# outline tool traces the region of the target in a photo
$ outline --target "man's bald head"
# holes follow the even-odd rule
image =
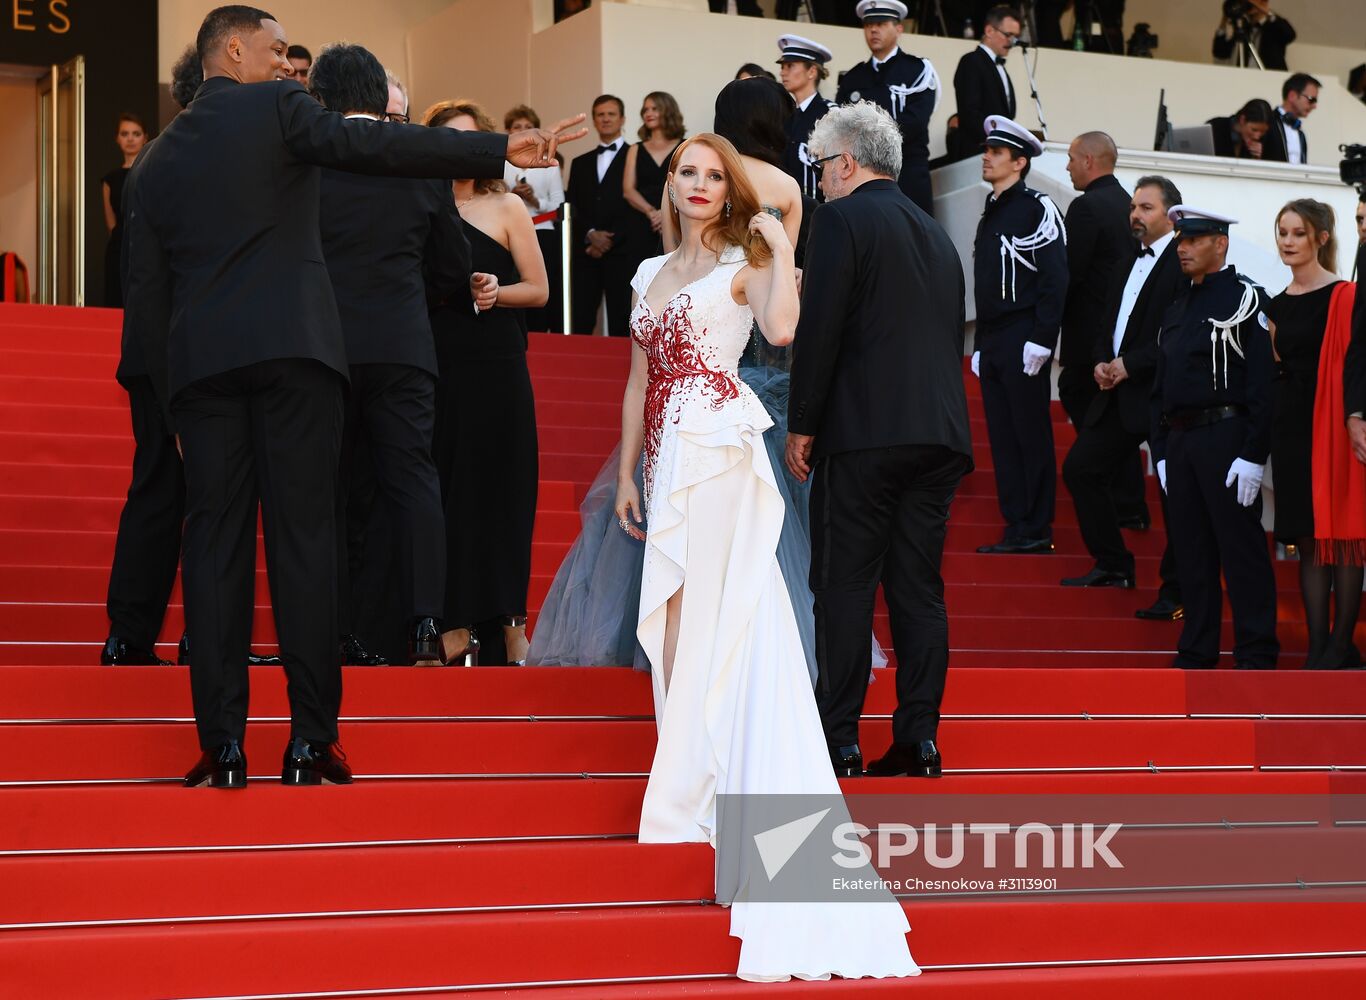
[[[1078,135],[1069,146],[1067,169],[1075,190],[1083,191],[1098,178],[1113,174],[1117,160],[1117,148],[1112,138],[1104,132],[1093,131]]]

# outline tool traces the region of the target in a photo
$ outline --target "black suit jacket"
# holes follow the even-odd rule
[[[997,114],[1014,119],[1016,112],[1016,99],[1012,84],[1003,90],[995,62],[980,46],[960,58],[954,77],[954,86],[959,124],[957,132],[958,156],[964,158],[975,154],[980,148],[984,139],[983,123],[989,115]]]
[[[939,445],[971,457],[971,438],[962,370],[966,286],[957,252],[943,229],[904,195],[894,181],[880,179],[864,183],[852,193],[815,210],[807,253],[801,315],[795,339],[789,406],[789,429],[797,434],[814,435],[813,456],[906,444]]]
[[[1112,331],[1114,314],[1110,309],[1110,293],[1115,274],[1121,270],[1127,272],[1134,255],[1134,242],[1129,225],[1130,194],[1112,174],[1094,180],[1069,206],[1065,216],[1069,278],[1061,328],[1060,364],[1091,367],[1096,336]]]
[[[1281,123],[1283,115],[1282,109],[1275,108],[1275,119],[1263,139],[1262,161],[1289,162],[1287,151],[1285,132]],[[1307,139],[1302,128],[1295,133],[1300,143],[1301,163],[1308,163],[1307,146]]]
[[[1344,410],[1347,414],[1366,413],[1366,294],[1362,293],[1360,286],[1366,274],[1366,243],[1359,248],[1356,260],[1356,278],[1359,287],[1354,306],[1350,341],[1344,364]]]
[[[455,206],[450,182],[439,180],[366,176],[325,168],[320,183],[320,231],[323,252],[336,301],[348,364],[386,363],[410,365],[438,375],[425,286],[441,298],[467,283],[471,271],[469,242]]]
[[[122,320],[120,361],[116,371],[116,380],[127,388],[131,379],[148,377],[149,371],[143,347],[145,336],[141,329],[148,320],[146,302],[150,300],[146,295],[136,298],[129,295],[129,282],[130,256],[127,249],[127,230],[124,226],[120,259],[120,279],[124,294],[124,304]],[[124,182],[124,204],[130,204],[137,185],[145,155],[153,140],[149,140],[137,157]],[[163,287],[151,295],[150,301],[155,311],[155,304],[166,295]]]
[[[1146,279],[1128,319],[1117,356],[1113,350],[1113,333],[1118,317],[1123,291],[1137,253],[1138,245],[1131,240],[1125,264],[1116,269],[1111,284],[1104,329],[1094,342],[1093,362],[1097,364],[1113,361],[1116,356],[1123,358],[1128,377],[1112,390],[1097,393],[1084,421],[1088,426],[1097,423],[1109,405],[1118,405],[1122,424],[1129,433],[1146,435],[1150,428],[1152,390],[1160,349],[1158,338],[1165,313],[1190,284],[1180,269],[1175,240],[1167,246]]]
[[[149,371],[165,405],[184,387],[200,379],[263,361],[288,358],[317,360],[346,376],[347,365],[337,308],[322,251],[319,224],[320,165],[371,173],[421,177],[502,177],[507,136],[351,120],[324,109],[293,80],[244,85],[220,76],[205,81],[190,106],[163,131],[146,156],[127,219],[130,294],[155,296],[144,331]]]
[[[611,255],[624,254],[636,213],[625,199],[623,192],[623,182],[628,142],[624,141],[613,158],[602,180],[598,181],[596,148],[574,158],[571,164],[566,199],[572,207],[574,246],[582,253],[590,228],[615,233]]]

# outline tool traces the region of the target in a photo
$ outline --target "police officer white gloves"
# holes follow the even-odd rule
[[[1031,342],[1026,342],[1023,349],[1022,356],[1024,374],[1031,377],[1036,375],[1040,372],[1051,355],[1051,350]]]
[[[1161,459],[1156,464],[1156,470],[1160,485],[1164,494],[1167,492],[1166,475],[1166,459]]]
[[[1238,458],[1231,465],[1226,478],[1226,487],[1232,486],[1237,482],[1236,493],[1238,501],[1242,506],[1250,507],[1259,496],[1264,473],[1264,465],[1260,465]]]
[[[980,351],[974,351],[971,357],[970,365],[972,373],[980,379]]]

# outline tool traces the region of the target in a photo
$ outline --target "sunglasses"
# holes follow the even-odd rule
[[[823,173],[824,164],[830,161],[845,155],[843,151],[815,160],[810,165],[818,176]]]

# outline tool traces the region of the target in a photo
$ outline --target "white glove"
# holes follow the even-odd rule
[[[1022,356],[1024,374],[1031,377],[1037,375],[1042,369],[1052,353],[1049,349],[1031,342],[1026,342],[1023,349]]]
[[[980,351],[975,351],[972,355],[970,365],[972,373],[980,379]]]
[[[1259,495],[1264,472],[1264,465],[1258,465],[1239,458],[1234,460],[1228,472],[1225,485],[1230,488],[1237,480],[1237,500],[1243,506],[1248,507],[1252,505]]]
[[[1156,470],[1160,485],[1164,493],[1167,493],[1166,474],[1166,459],[1156,462]]]

